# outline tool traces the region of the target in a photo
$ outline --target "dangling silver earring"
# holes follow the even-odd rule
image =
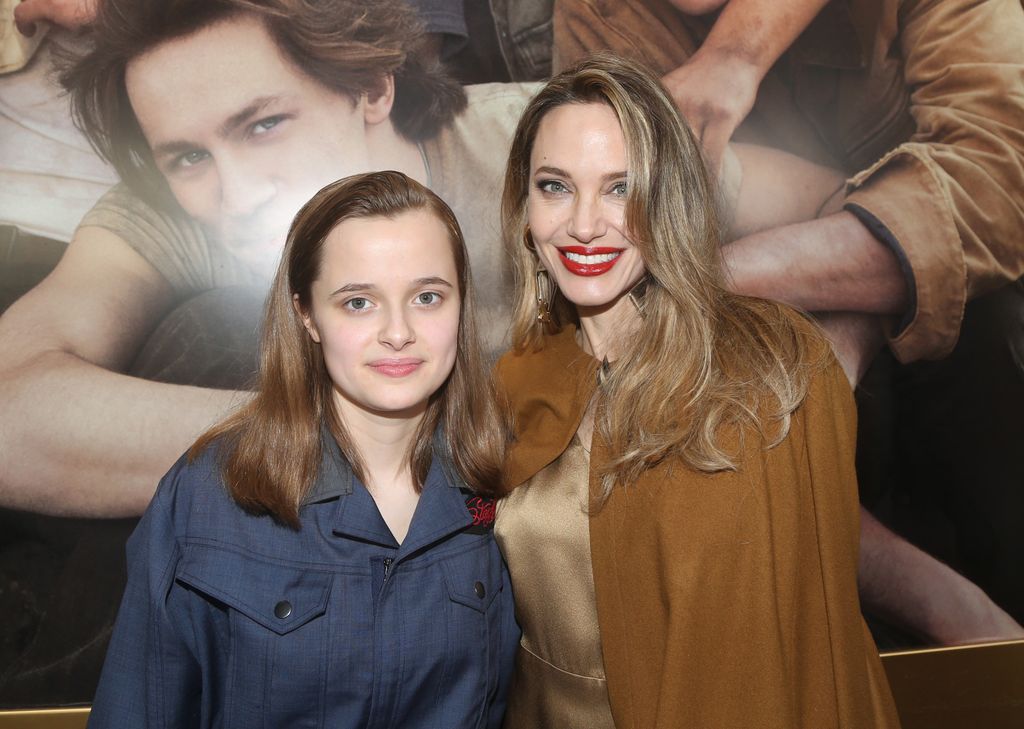
[[[536,292],[537,310],[536,321],[545,326],[551,323],[551,305],[553,297],[553,285],[546,270],[542,268],[537,270],[536,275]]]

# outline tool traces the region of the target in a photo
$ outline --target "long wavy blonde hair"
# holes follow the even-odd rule
[[[690,467],[707,472],[739,468],[738,455],[724,446],[726,429],[742,433],[752,426],[773,446],[789,432],[791,414],[805,398],[812,369],[821,364],[823,348],[813,346],[814,329],[776,303],[733,294],[726,289],[720,256],[721,240],[713,190],[697,142],[656,77],[643,67],[607,52],[593,55],[551,79],[526,107],[513,139],[502,198],[503,235],[517,282],[512,327],[513,345],[518,352],[543,347],[544,337],[580,320],[573,305],[557,292],[552,296],[550,321],[544,325],[537,318],[538,259],[528,241],[527,214],[531,151],[542,119],[553,109],[566,104],[606,104],[617,114],[626,143],[628,183],[626,223],[632,243],[638,248],[650,277],[643,299],[644,313],[636,330],[616,346],[619,354],[600,390],[595,430],[607,441],[610,457],[602,477],[603,501],[617,484],[628,484],[668,457],[679,457]]]

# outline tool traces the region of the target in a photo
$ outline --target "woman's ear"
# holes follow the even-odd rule
[[[320,344],[320,335],[309,313],[304,310],[300,302],[299,296],[296,292],[292,298],[293,307],[296,313],[302,322],[304,327],[313,341]]]
[[[386,74],[380,78],[376,85],[364,93],[364,122],[368,125],[374,125],[385,121],[390,118],[390,114],[394,103],[394,95],[395,91],[394,78],[392,74]]]

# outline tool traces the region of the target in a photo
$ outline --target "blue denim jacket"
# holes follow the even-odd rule
[[[354,477],[332,439],[326,438],[320,475],[300,514],[300,532],[243,512],[226,493],[212,448],[190,465],[184,457],[164,477],[152,502],[128,544],[129,576],[89,722],[90,727],[132,728],[181,727],[284,728],[429,727],[439,729],[500,726],[519,635],[507,572],[486,519],[475,519],[466,503],[473,498],[436,456],[404,542],[398,546],[366,488]]]

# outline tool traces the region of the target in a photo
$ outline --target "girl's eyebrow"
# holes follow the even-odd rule
[[[373,284],[367,283],[350,283],[342,286],[331,293],[328,298],[332,298],[340,294],[345,294],[355,292],[372,290],[376,288]]]
[[[330,294],[328,298],[332,298],[338,295],[356,292],[371,291],[377,289],[376,285],[369,283],[354,283],[346,284],[337,289]],[[428,276],[415,279],[412,283],[415,287],[428,286],[443,286],[454,290],[454,286],[444,278],[436,276]]]
[[[413,282],[418,286],[424,286],[435,285],[444,286],[453,289],[453,285],[443,278],[435,276],[430,276],[428,277],[418,278]]]

